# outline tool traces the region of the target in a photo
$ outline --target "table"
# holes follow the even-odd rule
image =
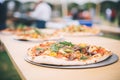
[[[120,60],[117,60],[119,61],[115,63],[107,66],[97,68],[83,69],[58,69],[42,67],[34,65],[31,64],[25,61],[24,58],[28,48],[33,46],[39,43],[34,42],[30,42],[20,41],[14,40],[10,35],[6,35],[0,34],[0,39],[1,41],[4,45],[7,51],[10,58],[18,72],[22,79],[23,80],[120,80]],[[106,48],[110,50],[116,54],[120,57],[120,41],[112,39],[104,38],[102,37],[93,36],[89,37],[66,37],[65,40],[74,42],[75,43],[81,42],[91,44],[99,45]]]
[[[105,25],[93,25],[96,27],[101,30],[101,31],[105,33],[110,33],[108,34],[112,33],[110,34],[120,35],[120,28],[118,27],[109,26]]]

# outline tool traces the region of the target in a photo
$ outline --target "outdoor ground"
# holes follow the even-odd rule
[[[7,54],[6,51],[0,50],[0,80],[21,80],[21,79],[15,69]]]

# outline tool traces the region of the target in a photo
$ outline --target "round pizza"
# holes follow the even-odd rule
[[[44,35],[39,31],[36,29],[30,29],[32,30],[21,32],[22,33],[18,33],[14,35],[14,39],[21,40],[26,40],[37,41],[45,37],[45,35]]]
[[[57,35],[53,34],[49,34],[42,32],[40,32],[42,31],[36,28],[32,28],[30,29],[29,30],[18,33],[17,32],[14,36],[13,35],[14,39],[21,40],[36,41],[40,41],[49,40],[55,40],[62,39],[62,36]]]
[[[7,35],[12,34],[13,34],[15,30],[12,28],[7,28],[1,31],[3,34],[9,34]]]
[[[69,25],[71,26],[68,26],[60,30],[55,31],[55,33],[59,33],[65,36],[85,36],[96,35],[100,34],[100,30],[95,28],[96,27],[88,27],[84,25],[78,25],[80,26],[73,25]]]
[[[34,27],[31,27],[19,25],[19,27],[18,25],[16,29],[15,30],[15,34],[21,34],[26,32],[30,32],[35,29],[38,29]]]
[[[111,51],[109,51],[102,47],[93,45],[83,44],[85,43],[74,44],[70,42],[64,41],[59,42],[53,41],[49,41],[41,43],[40,44],[28,49],[27,55],[27,59],[34,62],[39,63],[45,64],[60,65],[83,65],[96,63],[102,61],[106,59],[112,55]]]

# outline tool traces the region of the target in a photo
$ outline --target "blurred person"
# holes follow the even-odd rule
[[[91,18],[90,12],[86,10],[84,11],[83,11],[82,15],[84,19],[85,20],[90,20]]]
[[[113,9],[111,11],[111,22],[114,22],[116,17],[116,11],[117,10]]]
[[[118,12],[118,25],[120,28],[120,12]]]
[[[89,12],[90,11],[91,20],[92,19],[94,19],[96,15],[95,8],[90,8]]]
[[[81,10],[74,12],[73,16],[73,20],[76,20],[83,19],[83,13],[82,15],[83,11],[84,10]]]
[[[83,11],[85,10],[79,10],[78,15],[77,14],[78,19],[84,19],[83,15]]]
[[[7,9],[5,4],[4,3],[5,0],[0,0],[0,30],[2,30],[6,28],[6,17]]]
[[[78,9],[79,8],[74,8],[76,7],[72,8],[69,14],[74,17],[71,18],[73,19],[77,19]]]
[[[90,12],[86,10],[79,10],[78,12],[73,15],[73,19],[76,20],[90,20],[91,18]]]
[[[107,8],[105,12],[106,14],[106,19],[109,21],[111,21],[111,14],[112,12],[110,8]]]
[[[32,18],[35,19],[36,26],[39,28],[45,28],[46,22],[50,20],[51,18],[51,12],[52,14],[51,7],[46,3],[42,1],[44,0],[39,0],[39,1],[36,5],[34,9],[35,10],[27,14]]]
[[[15,9],[15,2],[13,1],[9,1],[7,4],[7,8],[10,15],[12,15]]]

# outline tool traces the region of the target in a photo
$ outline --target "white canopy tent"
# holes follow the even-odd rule
[[[42,0],[53,4],[60,4],[65,2],[70,3],[74,2],[75,3],[80,4],[84,4],[89,2],[98,3],[105,1],[111,1],[116,2],[120,0]],[[29,2],[38,2],[40,0],[16,0],[19,1],[22,3]]]
[[[96,9],[98,13],[99,11],[100,6],[99,3],[100,3],[104,1],[109,1],[118,2],[120,0],[44,0],[42,1],[48,2],[55,5],[60,4],[62,5],[62,12],[63,16],[66,16],[67,14],[67,9],[68,11],[67,6],[67,4],[72,3],[77,3],[78,5],[82,5],[86,3],[91,2],[99,5],[97,5],[97,6],[98,9]],[[20,1],[21,3],[32,2],[37,2],[41,0],[17,0]]]

